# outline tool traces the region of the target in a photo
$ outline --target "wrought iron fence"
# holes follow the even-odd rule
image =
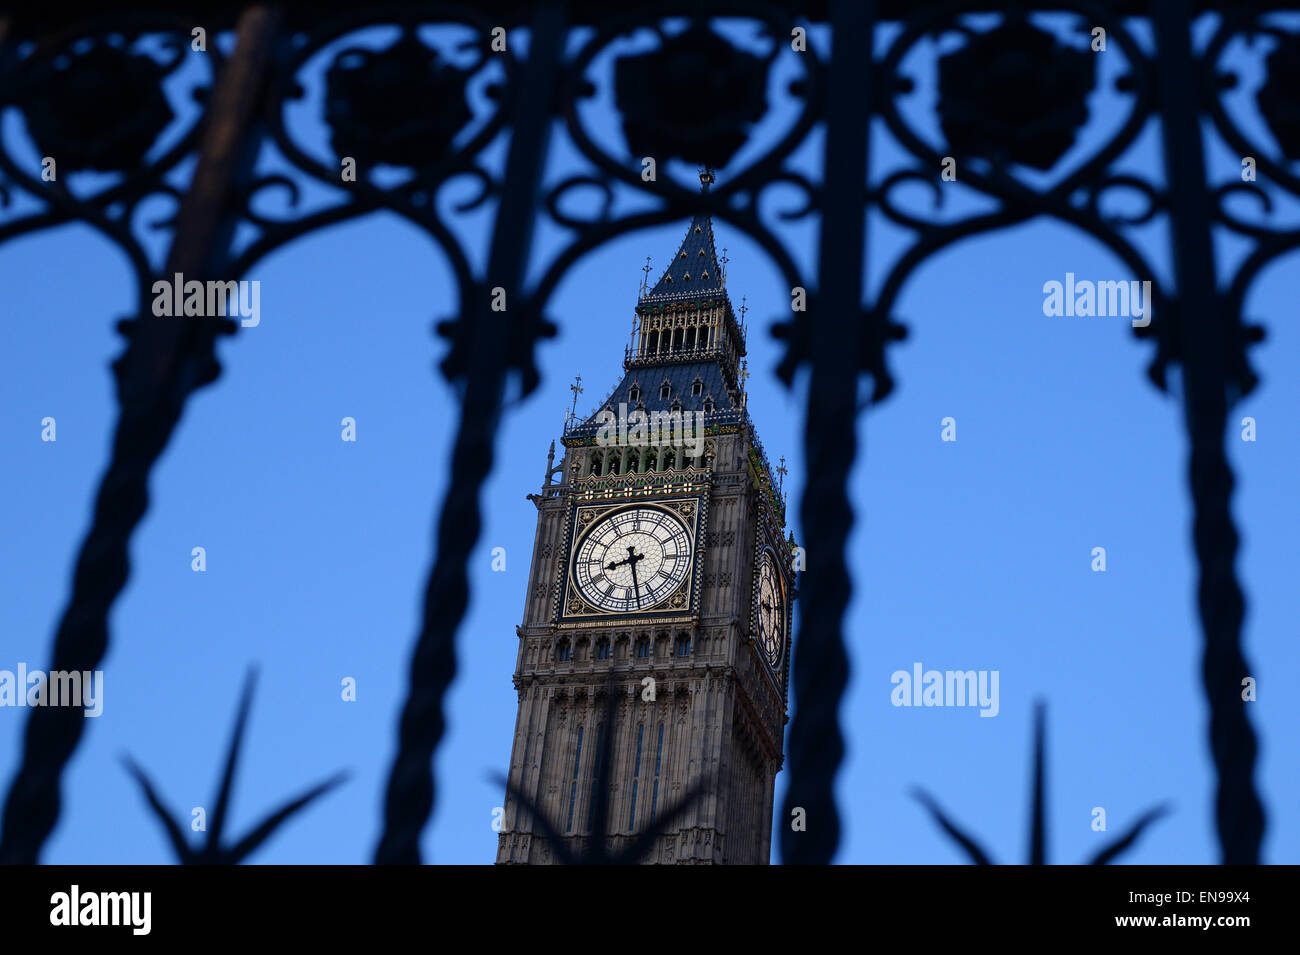
[[[800,368],[809,371],[804,448],[808,477],[799,508],[808,558],[795,656],[787,802],[824,821],[815,831],[782,837],[786,863],[828,863],[838,845],[838,809],[832,786],[845,749],[836,713],[848,678],[843,623],[851,586],[844,556],[853,522],[846,481],[856,455],[860,379],[872,380],[871,404],[892,391],[885,346],[903,336],[896,299],[917,266],[953,243],[1042,216],[1074,225],[1106,247],[1153,288],[1154,321],[1136,332],[1157,342],[1150,377],[1163,390],[1169,366],[1181,365],[1211,749],[1217,777],[1217,826],[1223,862],[1257,862],[1265,815],[1254,784],[1256,740],[1239,693],[1244,599],[1235,569],[1237,538],[1230,511],[1234,480],[1223,448],[1228,408],[1256,385],[1246,350],[1262,333],[1241,316],[1246,291],[1265,265],[1300,245],[1300,232],[1245,218],[1227,200],[1246,192],[1268,213],[1272,194],[1300,197],[1300,32],[1275,18],[1282,5],[1172,1],[1039,4],[822,2],[709,2],[607,11],[590,2],[497,0],[470,8],[435,2],[359,9],[337,4],[250,4],[235,12],[181,3],[168,12],[115,4],[93,19],[65,25],[54,9],[0,15],[0,108],[21,110],[36,146],[67,169],[119,173],[115,183],[87,196],[46,180],[0,150],[0,242],[72,221],[88,224],[123,250],[134,269],[140,310],[118,326],[126,345],[114,367],[119,408],[112,449],[54,641],[52,669],[94,670],[109,647],[109,612],[128,578],[127,546],[148,505],[147,482],[192,393],[220,376],[214,339],[238,331],[227,318],[172,323],[148,310],[155,270],[132,224],[142,202],[165,195],[177,201],[162,275],[235,280],[269,253],[310,232],[382,209],[423,228],[447,256],[457,285],[459,313],[436,325],[449,347],[440,372],[459,387],[460,414],[391,774],[377,863],[419,862],[418,839],[436,804],[432,754],[444,735],[443,700],[456,671],[456,638],[468,604],[467,560],[481,533],[480,491],[492,467],[508,378],[517,375],[525,395],[538,385],[534,346],[557,330],[545,311],[559,281],[582,256],[619,236],[705,211],[754,239],[791,286],[808,289],[808,308],[774,328],[787,349],[777,374],[788,385]],[[58,817],[60,781],[83,730],[76,710],[40,707],[29,713],[23,757],[5,800],[0,860],[35,862]],[[1091,60],[1035,19],[1042,10],[1069,13],[1084,32],[1100,26],[1128,64],[1119,86],[1131,113],[1091,157],[1046,188],[1024,172],[1055,169],[1076,139],[1084,100],[1097,84]],[[400,26],[400,37],[380,52],[354,45],[335,51],[326,74],[325,119],[335,154],[411,170],[403,184],[385,188],[362,174],[349,181],[295,140],[284,119],[305,63],[339,41],[376,24]],[[1227,44],[1242,36],[1271,38],[1258,105],[1284,155],[1251,141],[1220,102],[1233,78],[1220,62]],[[159,84],[185,59],[195,27],[235,36],[229,56],[209,42],[202,116],[161,155],[145,158],[174,117]],[[758,159],[730,168],[766,111],[773,59],[806,27],[824,28],[830,43],[796,58],[794,120]],[[937,61],[938,121],[946,143],[936,149],[897,102],[914,84],[901,65],[918,42],[944,33],[963,41]],[[949,221],[925,218],[896,198],[900,185],[938,185],[945,156],[968,157],[962,180],[994,202],[993,210]],[[443,186],[468,179],[478,187],[457,213],[494,204],[487,266],[478,272],[434,202]],[[802,272],[781,232],[759,214],[762,198],[776,187],[802,195],[802,206],[781,218],[817,222],[816,270]],[[864,285],[868,213],[876,210],[912,237],[874,297]],[[1260,181],[1212,185],[1203,160],[1206,124],[1258,165]],[[1166,218],[1174,281],[1161,281],[1121,226]],[[644,180],[638,156],[716,166],[719,186],[703,195],[667,176]],[[338,202],[300,215],[268,216],[254,207],[257,196],[283,189],[292,210],[308,181],[338,189]],[[1156,121],[1165,162],[1164,179],[1114,171],[1148,122]],[[880,119],[909,156],[910,167],[873,182],[868,175],[871,120]],[[558,124],[591,169],[544,187],[544,155]],[[533,234],[543,219],[571,228],[571,237],[536,281],[525,280]],[[628,152],[613,151],[584,123],[584,106],[605,93],[619,113]],[[656,48],[618,57],[608,89],[591,79],[591,65],[629,30],[650,31]],[[741,50],[711,25],[728,16],[758,24],[772,42],[768,57]],[[454,63],[419,38],[423,25],[460,26],[469,63]],[[1210,235],[1222,227],[1254,244],[1226,283]],[[815,128],[825,131],[820,177],[803,176],[786,162]],[[1124,218],[1104,212],[1102,196],[1119,187],[1141,194],[1146,209]],[[279,151],[297,176],[258,173],[254,158],[265,143]],[[705,83],[714,108],[705,115],[682,115],[671,108]],[[593,188],[603,199],[590,217],[566,211],[565,196]],[[618,188],[655,198],[652,211],[615,213]],[[505,131],[510,137],[504,171],[492,172],[482,152]],[[1218,19],[1208,44],[1192,45],[1193,17],[1209,9]],[[198,159],[185,189],[165,178],[191,156]],[[881,23],[898,27],[882,55],[872,55]],[[258,237],[237,250],[232,238],[238,226],[253,226]],[[478,100],[467,91],[488,70],[495,78]],[[489,306],[494,288],[509,296],[507,312]],[[141,48],[161,36],[162,53]]]

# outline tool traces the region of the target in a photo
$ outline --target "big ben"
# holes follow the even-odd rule
[[[535,817],[540,813],[575,855],[597,838],[615,853],[651,828],[662,830],[641,862],[660,864],[765,864],[769,863],[775,778],[782,765],[794,579],[784,500],[745,404],[745,329],[733,311],[709,216],[695,216],[674,256],[653,286],[645,283],[636,303],[633,339],[624,356],[622,377],[600,408],[587,417],[572,416],[562,433],[563,458],[548,463],[546,485],[531,497],[539,512],[514,678],[519,703],[509,771],[510,788],[526,797],[536,813],[513,795],[507,796],[496,862],[545,865],[559,860]],[[601,788],[610,800],[606,832],[592,832],[593,807]],[[609,747],[608,778],[600,778],[601,747]],[[679,814],[664,815],[688,794],[693,796]]]

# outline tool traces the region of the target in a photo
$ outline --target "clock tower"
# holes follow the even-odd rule
[[[567,420],[560,464],[550,455],[542,493],[529,495],[539,513],[514,676],[519,703],[508,777],[577,854],[597,838],[614,854],[654,825],[663,827],[644,863],[759,864],[769,863],[775,776],[781,767],[790,653],[793,537],[786,537],[784,499],[745,406],[745,329],[732,310],[709,216],[696,215],[673,258],[654,286],[644,283],[636,306],[632,344],[625,351],[622,378],[593,414]],[[508,795],[498,843],[497,863],[547,864],[557,860],[530,810]],[[610,799],[606,833],[592,832],[593,804],[602,787]],[[695,788],[701,794],[673,819],[665,813]],[[610,746],[609,778],[600,777],[599,750]]]

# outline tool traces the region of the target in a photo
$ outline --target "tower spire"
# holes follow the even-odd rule
[[[722,280],[722,266],[725,260],[719,258],[715,245],[712,221],[706,213],[700,211],[693,218],[675,254],[670,257],[667,265],[658,281],[639,297],[642,304],[649,300],[655,303],[678,303],[720,298],[726,293]]]
[[[671,254],[657,281],[652,283],[649,257],[642,270],[645,274],[635,312],[633,339],[627,351],[624,364],[674,364],[704,359],[720,361],[730,391],[735,388],[739,360],[746,352],[744,337],[725,285],[726,248],[720,257],[709,210],[709,202],[705,197],[715,180],[712,166],[700,166],[701,200],[675,253]]]

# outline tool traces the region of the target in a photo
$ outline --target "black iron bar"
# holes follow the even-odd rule
[[[555,0],[539,5],[532,23],[527,60],[516,104],[503,193],[496,214],[486,282],[460,303],[462,322],[470,323],[469,367],[452,459],[450,484],[439,515],[436,556],[426,589],[422,623],[410,669],[410,682],[399,728],[399,749],[390,773],[385,806],[385,825],[375,856],[376,864],[420,864],[419,837],[434,810],[433,755],[444,731],[443,701],[456,669],[455,638],[465,615],[469,600],[468,563],[481,531],[480,491],[493,466],[494,444],[501,416],[507,365],[501,343],[509,339],[509,310],[536,307],[525,295],[524,282],[566,34],[564,4]],[[505,289],[507,311],[493,312],[488,304],[492,287]]]
[[[1154,11],[1164,158],[1169,194],[1170,224],[1183,369],[1185,419],[1191,446],[1189,476],[1194,506],[1193,535],[1199,570],[1198,603],[1204,639],[1202,676],[1210,712],[1210,743],[1217,776],[1216,820],[1223,864],[1258,864],[1265,815],[1253,779],[1257,745],[1242,696],[1242,679],[1252,674],[1240,647],[1245,600],[1233,568],[1239,540],[1230,511],[1234,481],[1224,446],[1234,354],[1244,347],[1238,316],[1230,311],[1217,286],[1211,231],[1212,197],[1207,184],[1203,151],[1199,71],[1190,40],[1191,15],[1186,0],[1157,0]]]
[[[107,651],[109,610],[129,579],[129,540],[148,507],[148,484],[152,468],[172,436],[190,393],[220,375],[213,348],[216,335],[234,328],[228,320],[154,317],[140,302],[139,315],[125,330],[130,344],[114,365],[120,410],[110,463],[101,481],[91,525],[78,555],[71,596],[55,637],[52,671],[97,670]],[[216,80],[194,175],[181,206],[164,274],[179,272],[196,279],[219,277],[226,261],[229,235],[234,226],[227,200],[254,162],[256,136],[250,133],[267,74],[278,14],[266,5],[247,8],[239,18],[235,53]],[[59,817],[61,776],[85,729],[82,710],[72,707],[41,707],[30,710],[21,762],[8,792],[0,835],[0,863],[33,864]]]
[[[794,714],[789,736],[789,779],[780,826],[783,864],[830,864],[838,843],[840,824],[832,786],[845,750],[837,713],[849,675],[842,625],[851,592],[846,549],[854,518],[848,497],[848,476],[857,451],[855,431],[861,351],[866,189],[874,3],[851,0],[833,0],[831,6],[832,42],[827,91],[827,126],[824,181],[822,189],[818,284],[811,313],[811,372],[805,418],[806,484],[800,506],[808,569],[800,578],[802,608],[793,661]],[[792,829],[792,813],[802,808],[806,831]]]

